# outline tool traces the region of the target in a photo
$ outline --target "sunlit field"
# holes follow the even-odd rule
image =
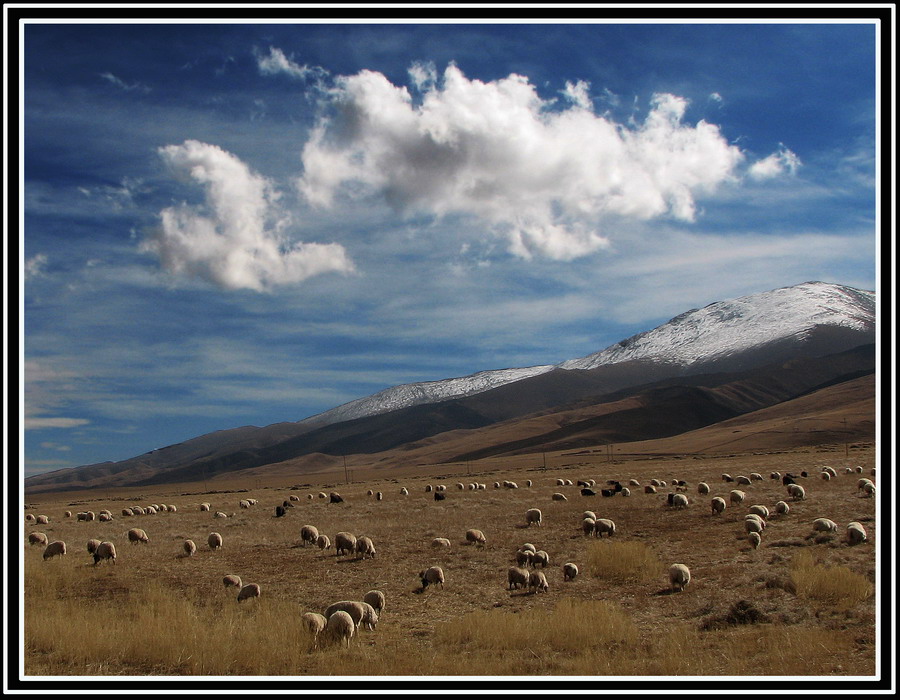
[[[860,477],[873,479],[874,449],[868,445],[851,453],[809,450],[789,453],[567,465],[504,471],[430,470],[429,476],[390,476],[351,483],[319,482],[313,474],[266,487],[251,482],[241,489],[179,485],[134,490],[42,494],[27,498],[26,514],[49,516],[50,524],[23,523],[25,675],[446,676],[873,676],[876,671],[876,504],[856,488]],[[301,615],[343,600],[360,600],[371,589],[383,590],[387,601],[374,631],[359,627],[347,647],[318,640],[301,623]],[[507,571],[525,542],[549,553],[547,592],[508,587]],[[333,541],[339,530],[372,537],[377,556],[365,559],[301,544],[300,527],[310,524]],[[743,519],[753,504],[772,510],[757,550],[749,543]],[[588,510],[617,524],[614,537],[585,536],[581,516]],[[769,477],[775,471],[810,474],[796,480],[806,488],[806,500],[792,501],[781,481]],[[91,538],[115,543],[118,560],[95,564],[86,547]],[[260,598],[237,602],[237,589],[222,585],[228,573],[261,587]],[[66,543],[67,554],[43,560],[44,546],[27,543],[32,531]],[[692,580],[681,593],[671,590],[667,572],[673,562],[689,566]],[[687,481],[688,508],[674,509],[666,504],[675,480]],[[443,567],[445,585],[422,587],[417,573],[430,566]],[[122,509],[153,504],[175,505],[178,511],[126,517]],[[637,478],[629,496],[601,497],[609,479],[626,484]],[[850,546],[845,526],[859,521],[868,533],[867,542]],[[77,521],[77,512],[111,510],[111,522]],[[746,486],[723,482],[721,474],[750,476],[754,471],[764,477]],[[822,516],[839,524],[835,533],[813,532],[812,522]],[[480,528],[488,540],[483,546],[465,543],[465,531]],[[126,531],[137,526],[148,533],[150,542],[130,544]],[[525,526],[526,509],[541,508],[543,525]],[[597,496],[582,496],[577,480],[595,479]],[[729,500],[725,513],[714,515],[709,505],[715,495]],[[209,532],[221,533],[224,547],[213,551],[206,543]],[[747,494],[743,504],[731,504],[728,493],[738,487]],[[564,582],[562,565],[576,563],[579,575]],[[428,485],[446,484],[445,499],[437,502]],[[284,517],[274,518],[275,507],[296,496]],[[651,495],[643,489],[653,478],[667,483]],[[837,469],[838,478],[820,479],[822,465]],[[345,502],[331,503],[317,495],[337,491]],[[788,515],[773,514],[780,499],[790,504]],[[193,557],[183,552],[185,538],[198,545]],[[431,546],[438,536],[450,539],[451,547]],[[700,480],[710,485],[709,495],[697,494]],[[249,509],[238,504],[246,498],[258,499]],[[469,483],[485,483],[486,489],[469,490]]]

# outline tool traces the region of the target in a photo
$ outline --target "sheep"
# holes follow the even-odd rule
[[[318,498],[323,499],[327,498],[329,496],[323,492],[319,492],[318,494]]]
[[[722,513],[726,508],[726,502],[723,498],[719,497],[714,497],[711,501],[711,508],[714,515]]]
[[[321,550],[326,550],[331,547],[331,543],[330,539],[327,535],[321,534],[316,538],[316,546]]]
[[[308,544],[315,544],[319,536],[318,529],[312,525],[305,525],[301,528],[300,533],[301,541],[304,547]]]
[[[28,539],[29,545],[37,545],[35,544],[48,545],[48,538],[46,534],[42,532],[33,532],[29,534]]]
[[[29,513],[24,516],[24,518],[26,523],[34,523],[36,519],[34,515]],[[79,513],[79,520],[84,519],[81,517],[83,513]]]
[[[530,573],[528,584],[530,589],[535,589],[535,592],[545,592],[550,588],[544,572],[540,571],[535,571]]]
[[[864,490],[867,485],[874,485],[870,479],[866,478],[860,478],[857,483],[857,491]]]
[[[70,510],[66,510],[64,513],[64,517],[66,518],[70,518],[72,517],[72,513]]]
[[[355,633],[356,627],[350,615],[346,612],[342,610],[337,610],[328,618],[324,629],[322,635],[329,643],[339,643],[343,646],[349,647],[350,641]]]
[[[754,549],[758,549],[761,543],[761,535],[757,532],[753,531],[748,534],[748,540]]]
[[[567,497],[563,494],[557,492],[552,495],[552,500],[557,501],[567,501]]]
[[[532,554],[530,564],[534,569],[539,563],[543,569],[550,564],[549,554],[545,550],[540,550]]]
[[[650,485],[656,487],[656,488],[661,487],[662,483],[659,479],[652,478],[649,483]]]
[[[144,508],[140,506],[133,506],[132,509],[134,515],[144,515],[145,513]],[[90,515],[85,512],[85,520],[90,520],[91,518],[86,516]]]
[[[775,512],[779,514],[785,515],[790,512],[790,508],[789,504],[784,501],[778,501],[775,505]]]
[[[697,487],[697,491],[699,495],[707,495],[710,493],[710,489],[709,485],[705,482],[700,482]]]
[[[435,487],[435,491],[446,492],[447,488],[445,484],[440,484]]]
[[[169,505],[168,510],[173,513],[177,512],[177,507],[174,505]],[[255,500],[253,500],[251,504],[255,504]]]
[[[335,537],[334,546],[335,544],[335,556],[339,556],[343,554],[350,554],[354,553],[356,545],[356,537],[354,534],[347,532],[338,532]]]
[[[738,475],[735,479],[735,483],[739,485],[749,485],[752,483],[750,478],[746,476],[742,475]]]
[[[357,554],[357,558],[361,558],[363,559],[376,557],[376,550],[372,540],[368,536],[363,536],[358,538],[355,546],[355,550]]]
[[[823,470],[820,474],[820,478],[823,480],[827,481],[831,479],[831,475],[827,472]]]
[[[446,494],[438,491],[434,491],[434,500],[437,501],[441,501],[446,499]]]
[[[262,593],[259,584],[251,583],[241,587],[237,597],[238,603],[250,599],[258,599]]]
[[[248,501],[242,499],[242,500],[239,501],[239,508],[244,509],[249,509],[250,505]],[[294,496],[290,497],[294,499]]]
[[[383,499],[383,494],[381,491],[377,491],[379,492],[376,492],[375,497],[377,501],[382,501]]]
[[[113,520],[112,516],[109,515],[105,513],[100,513],[98,517],[99,522],[109,522]]]
[[[828,473],[832,478],[836,478],[837,476],[837,471],[833,468],[829,466],[823,466],[821,471]]]
[[[160,506],[159,510],[162,512],[168,512],[170,507],[165,504],[160,504]]]
[[[493,485],[495,489],[499,489],[501,487],[501,483],[499,482],[494,482],[494,485]]]
[[[282,505],[278,505],[275,507],[274,516],[277,518],[285,516],[287,511]]]
[[[66,554],[66,545],[64,541],[56,540],[49,543],[45,549],[42,556],[45,561],[55,556],[61,556]]]
[[[568,581],[574,579],[578,574],[578,568],[576,564],[568,562],[563,565],[562,570],[563,568],[564,581]]]
[[[309,500],[313,500],[314,497],[313,494],[309,493],[311,494],[307,494],[307,499]]]
[[[202,512],[206,512],[210,510],[210,504],[208,503],[201,503],[198,509]]]
[[[760,520],[752,518],[746,518],[744,522],[746,531],[749,533],[761,533],[764,528]]]
[[[750,475],[751,480],[761,481],[765,480],[761,474],[754,472],[753,471]]]
[[[745,492],[740,490],[735,489],[730,492],[729,497],[731,502],[735,504],[739,504],[743,502],[746,496]]]
[[[596,520],[595,525],[595,532],[596,536],[601,537],[605,532],[609,538],[614,535],[616,531],[616,524],[610,519],[601,518]]]
[[[580,492],[582,496],[590,497],[592,496],[596,496],[596,491],[590,488],[584,487],[586,488],[582,488]],[[606,497],[610,497],[614,496],[616,492],[612,489],[601,489],[601,496]]]
[[[368,489],[367,492],[367,496],[371,497],[372,496],[374,495],[374,491],[372,489]]]
[[[434,585],[439,584],[443,590],[445,578],[443,571],[440,566],[433,566],[420,572],[419,577],[421,581],[423,591],[430,584]]]
[[[431,547],[450,547],[452,542],[447,538],[434,538],[431,543]]]
[[[283,508],[287,509],[288,508],[293,508],[295,507],[293,503],[289,500],[284,500],[281,504]]]
[[[45,525],[50,523],[49,517],[45,515],[41,514],[36,517],[36,524],[45,524]]]
[[[537,551],[535,546],[533,544],[529,543],[524,543],[519,549],[519,551],[524,551],[526,550],[531,552],[534,553]]]
[[[307,612],[301,615],[301,620],[305,628],[309,631],[313,638],[314,642],[314,646],[318,646],[318,638],[320,634],[326,628],[327,620],[322,614],[311,612]]]
[[[637,487],[641,486],[641,482],[637,479],[631,478],[629,481],[629,486]]]
[[[379,615],[383,612],[385,605],[385,594],[379,590],[370,590],[363,596],[363,601],[371,606]]]
[[[101,543],[101,540],[91,538],[87,541],[86,546],[87,552],[92,555],[93,555]]]
[[[409,492],[407,488],[405,487],[401,487],[400,492],[400,494],[404,496],[408,496],[409,494]]]
[[[820,532],[835,532],[838,527],[834,521],[827,518],[816,518],[813,523],[813,530]]]
[[[680,563],[671,565],[668,572],[671,590],[681,592],[687,586],[691,579],[690,569],[685,565]]]
[[[336,492],[331,492],[329,495],[329,503],[340,503],[344,502],[342,497]]]
[[[213,532],[209,534],[207,541],[208,545],[212,550],[216,550],[223,547],[223,540],[222,535],[216,532]]]
[[[429,493],[433,491],[433,489],[432,485],[428,484],[429,485],[426,485],[424,490],[425,490],[426,493]]]
[[[689,501],[686,495],[682,493],[674,493],[672,500],[672,507],[681,509],[688,507]]]
[[[462,482],[457,482],[456,486],[458,489],[459,490],[465,490],[466,487],[465,484],[461,483]]]
[[[749,513],[753,513],[758,515],[763,518],[769,518],[770,516],[769,510],[766,506],[762,505],[754,505],[749,508]]]
[[[525,482],[526,487],[528,487],[529,488],[533,486],[533,481],[529,479]]]
[[[325,618],[330,618],[336,611],[344,611],[350,616],[357,630],[362,625],[370,630],[374,629],[378,622],[378,615],[374,608],[371,604],[360,601],[340,601],[328,606],[324,613]]]
[[[855,545],[863,543],[867,540],[867,534],[865,529],[860,522],[853,521],[848,524],[847,529],[848,543],[851,545]]]
[[[582,515],[582,519],[589,518],[595,520],[596,520],[597,516],[596,515],[593,511],[584,511]]]
[[[770,473],[770,479],[774,480],[778,480],[781,479],[781,473],[777,471],[774,471]]]
[[[132,544],[149,543],[150,539],[146,532],[140,528],[133,528],[128,531],[127,535],[129,540]]]
[[[510,567],[507,572],[508,586],[508,590],[517,589],[520,587],[524,588],[527,586],[530,579],[530,573],[525,569],[517,567]]]
[[[125,517],[131,517],[135,514],[131,508],[123,508],[121,512],[122,516]]]
[[[537,508],[532,508],[527,510],[525,514],[526,525],[530,527],[533,524],[540,526],[542,525],[542,511]]]
[[[631,493],[630,489],[627,487],[623,487],[620,493],[621,497],[628,497],[632,494]]]
[[[108,541],[104,541],[99,544],[96,550],[93,554],[94,560],[94,565],[96,565],[102,560],[111,560],[115,565],[116,561],[116,552],[114,544]]]
[[[220,511],[217,511],[214,515],[215,518],[226,518],[229,516],[225,513]]]
[[[805,500],[806,496],[805,490],[802,485],[796,484],[788,484],[788,493],[794,501]]]
[[[872,483],[868,483],[870,484],[865,485],[864,490],[865,496],[868,498],[874,497],[876,490],[876,486]]]
[[[862,466],[857,466],[855,469],[856,473],[862,473],[863,469]]]
[[[230,587],[234,587],[241,588],[243,584],[240,576],[234,574],[230,574],[223,577],[223,583],[226,588]]]
[[[734,478],[730,475],[726,473],[722,473],[721,477],[724,482],[733,482]]]
[[[533,558],[535,553],[529,550],[523,550],[519,549],[516,553],[515,557],[517,565],[524,568],[529,565],[533,565]]]
[[[196,544],[192,540],[188,539],[183,542],[183,548],[185,556],[189,557],[194,555],[197,550]]]
[[[649,494],[653,494],[657,493],[657,491],[656,487],[650,484],[644,486],[644,493]]]
[[[556,483],[557,486],[565,486],[565,480],[561,478],[557,478]]]
[[[745,515],[745,520],[753,520],[758,522],[764,530],[767,525],[766,520],[758,514],[754,513],[749,513]]]
[[[477,545],[486,545],[486,538],[484,534],[481,530],[475,529],[468,529],[465,534],[465,538],[467,542]]]

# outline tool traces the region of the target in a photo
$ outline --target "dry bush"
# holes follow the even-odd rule
[[[587,550],[585,555],[588,570],[593,576],[618,583],[633,582],[646,582],[660,577],[664,570],[663,564],[655,553],[646,545],[637,541],[614,542],[608,540],[592,543]]]
[[[874,593],[874,587],[865,576],[854,572],[845,566],[828,566],[816,563],[815,556],[809,552],[800,552],[792,561],[790,574],[799,596],[810,598],[826,603],[838,609],[847,609],[865,601]]]

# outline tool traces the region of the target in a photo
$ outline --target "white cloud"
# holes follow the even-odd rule
[[[590,97],[590,83],[578,79],[577,83],[566,82],[566,86],[563,92],[564,96],[575,105],[584,109],[592,109],[592,101]]]
[[[787,172],[793,175],[801,164],[799,157],[793,152],[782,145],[778,151],[755,163],[748,170],[749,174],[753,179],[760,180],[775,177]]]
[[[101,77],[117,87],[128,92],[137,90],[146,93],[150,92],[150,88],[147,86],[138,82],[129,83],[109,72],[106,72],[99,75]]]
[[[261,74],[268,75],[285,74],[293,78],[304,80],[313,77],[318,77],[325,73],[324,69],[296,63],[288,58],[283,51],[275,47],[271,47],[268,56],[257,55],[257,64]]]
[[[24,268],[24,274],[26,280],[42,275],[48,261],[47,255],[40,253],[25,261]]]
[[[733,178],[744,155],[722,137],[717,126],[702,121],[694,126],[682,123],[687,101],[674,95],[656,95],[645,121],[628,127],[592,112],[586,83],[567,84],[566,95],[576,104],[562,110],[541,99],[526,77],[515,74],[489,83],[469,79],[452,63],[438,84],[428,86],[417,105],[405,87],[393,85],[383,74],[369,70],[339,78],[329,94],[337,114],[322,119],[303,149],[304,174],[298,181],[299,190],[313,205],[330,206],[343,187],[352,185],[356,193],[379,195],[398,211],[442,216],[452,214],[473,216],[483,221],[489,235],[506,237],[511,254],[525,258],[535,255],[557,260],[569,260],[596,252],[608,245],[598,229],[608,214],[643,219],[667,215],[690,221],[695,217],[695,196]],[[418,86],[426,85],[420,68],[413,78]]]
[[[161,213],[161,224],[142,243],[141,250],[158,255],[164,268],[173,274],[202,279],[225,289],[248,289],[266,291],[280,285],[296,284],[313,276],[329,272],[352,272],[353,265],[340,244],[290,243],[282,233],[290,220],[279,214],[276,207],[277,193],[266,179],[250,170],[240,159],[216,146],[189,139],[180,145],[171,145],[160,149],[160,154],[178,178],[200,184],[205,190],[205,207],[197,207],[186,204],[166,208]]]

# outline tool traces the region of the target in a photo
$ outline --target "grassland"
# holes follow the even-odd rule
[[[49,515],[50,525],[25,524],[21,532],[24,570],[24,668],[26,676],[434,676],[468,677],[695,676],[873,676],[876,672],[876,599],[877,499],[861,497],[855,486],[860,475],[843,473],[844,466],[862,466],[867,477],[876,457],[872,445],[863,445],[849,453],[813,449],[709,458],[600,461],[504,469],[501,462],[430,468],[427,473],[355,470],[353,484],[309,475],[261,482],[201,484],[37,495],[27,498],[26,513]],[[317,649],[298,621],[303,611],[321,612],[336,600],[359,599],[373,587],[386,593],[387,604],[375,631],[360,630],[348,649]],[[576,486],[557,487],[556,478],[608,480],[685,479],[692,505],[683,511],[665,506],[667,487],[652,495],[633,487],[631,497],[584,497]],[[792,502],[789,515],[771,517],[758,551],[748,544],[742,518],[750,505],[788,500],[782,482],[768,478],[771,471],[809,472],[806,501]],[[506,572],[518,547],[527,541],[550,554],[548,593],[507,589]],[[376,559],[360,560],[300,545],[299,529],[309,523],[331,537],[342,530],[372,537],[377,549]],[[713,517],[708,500],[736,487],[721,480],[721,474],[761,473],[766,479],[745,486],[747,501]],[[616,521],[617,536],[600,540],[583,536],[580,519],[585,509]],[[43,562],[40,547],[26,544],[29,531],[67,542],[68,555]],[[94,566],[84,546],[90,538],[115,542],[119,562]],[[261,599],[238,604],[235,591],[221,585],[227,573],[262,586]],[[693,579],[683,593],[670,593],[665,571],[675,561],[689,565]],[[446,586],[420,591],[417,572],[434,564],[445,569]],[[153,503],[175,504],[179,512],[123,518],[122,508]],[[848,546],[844,528],[855,519],[866,526],[868,542]],[[113,522],[76,522],[75,512],[112,510]],[[841,528],[834,535],[812,534],[813,519],[831,517]],[[130,527],[143,527],[152,538],[148,545],[130,545],[125,534]],[[526,528],[523,513],[532,506],[543,509],[543,526]],[[483,529],[488,541],[483,547],[463,543],[467,528]],[[273,518],[274,508],[293,494],[301,498],[284,518]],[[580,567],[579,577],[564,583],[561,566],[570,560]],[[221,532],[225,547],[214,552],[205,545],[209,532]],[[446,483],[446,500],[436,502],[424,485]],[[182,557],[182,542],[189,537],[199,545],[194,557]],[[336,490],[346,502],[332,505],[315,494]],[[818,479],[821,465],[839,469],[838,479]],[[487,490],[458,490],[456,483],[486,482]],[[695,485],[702,479],[712,487],[709,496],[698,496]],[[451,548],[431,548],[434,537],[449,537]],[[494,488],[494,481],[517,481],[518,489]],[[239,509],[239,500],[259,499],[252,509]],[[368,489],[385,493],[382,502],[366,494]],[[554,492],[567,494],[567,501],[551,500]],[[199,511],[201,501],[213,505],[210,512]],[[232,517],[214,519],[216,509]]]

